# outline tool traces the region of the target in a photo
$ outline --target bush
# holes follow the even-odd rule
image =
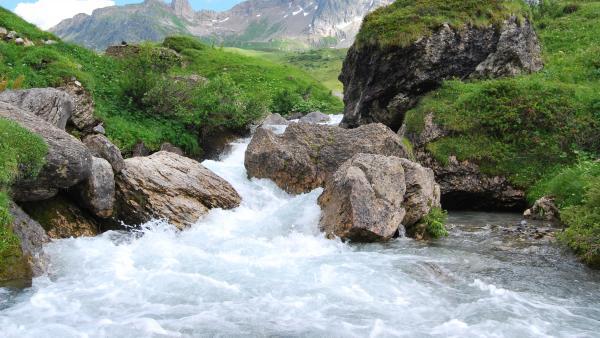
[[[164,76],[154,82],[154,87],[144,93],[141,102],[146,112],[159,117],[170,117],[183,116],[190,113],[194,108],[194,97],[200,94],[201,86],[194,86],[184,81],[175,81],[172,79]]]
[[[300,113],[305,114],[316,111],[321,111],[326,109],[326,106],[323,102],[314,100],[310,96],[310,88],[300,92],[295,92],[285,89],[275,95],[271,104],[271,111],[274,113],[278,113],[285,116],[295,113]]]
[[[445,226],[447,219],[447,212],[440,208],[432,208],[431,210],[422,220],[426,225],[426,232],[431,238],[435,239],[448,236],[449,234]]]
[[[162,44],[165,48],[169,48],[177,52],[181,52],[187,49],[203,50],[209,47],[205,45],[197,39],[193,37],[185,36],[176,36],[172,37],[166,37]]]

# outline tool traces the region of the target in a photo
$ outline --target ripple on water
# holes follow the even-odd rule
[[[249,140],[241,140],[233,145],[232,152],[219,161],[206,161],[205,165],[233,184],[243,197],[242,205],[234,210],[215,210],[186,232],[177,232],[168,223],[156,221],[146,224],[140,233],[109,232],[97,237],[55,241],[45,248],[52,260],[49,275],[34,280],[33,287],[22,292],[0,288],[0,337],[102,337],[275,336],[381,337],[392,336],[421,337],[440,336],[469,337],[594,337],[600,324],[599,274],[580,265],[558,247],[534,242],[507,243],[501,229],[521,219],[511,214],[458,213],[451,215],[451,237],[430,245],[401,238],[386,244],[351,245],[325,239],[318,231],[319,208],[316,202],[321,190],[298,196],[290,196],[266,180],[248,180],[243,165],[243,155]]]

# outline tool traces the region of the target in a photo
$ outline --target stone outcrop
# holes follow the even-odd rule
[[[402,205],[406,188],[401,158],[369,154],[357,154],[341,166],[327,182],[324,192],[319,198],[319,204],[322,209],[320,228],[329,237],[339,237],[345,240],[361,242],[368,242],[391,239],[397,232],[407,211]]]
[[[542,197],[536,201],[532,207],[524,212],[524,218],[534,220],[546,221],[554,223],[560,223],[560,212],[553,198],[547,197]]]
[[[49,149],[45,160],[46,162],[40,173],[34,179],[26,178],[21,179],[14,183],[12,197],[17,201],[33,201],[46,199],[56,195],[59,189],[67,189],[89,177],[92,165],[92,156],[86,147],[79,141],[64,131],[27,112],[4,103],[0,103],[0,116],[13,121],[32,132],[42,137]]]
[[[42,201],[21,203],[21,206],[25,212],[42,225],[50,238],[56,239],[76,237],[92,237],[98,235],[100,230],[100,226],[96,220],[89,214],[75,205],[73,202],[63,195],[58,195],[55,197]]]
[[[0,102],[4,102],[28,112],[32,113],[47,122],[60,129],[64,130],[72,114],[74,104],[72,99],[66,92],[53,88],[34,88],[36,89],[18,90],[7,90],[0,93]]]
[[[250,177],[271,179],[281,188],[291,193],[305,193],[324,185],[325,180],[331,175],[347,160],[359,153],[376,154],[403,157],[407,154],[400,137],[382,124],[373,124],[350,130],[344,129],[338,127],[312,124],[295,123],[290,125],[282,135],[277,135],[272,131],[262,128],[258,129],[246,151],[245,166]]]
[[[325,123],[329,122],[331,119],[329,115],[324,114],[320,112],[312,112],[300,118],[299,122],[312,124]]]
[[[125,168],[117,178],[117,200],[118,218],[129,224],[138,224],[155,219],[167,219],[181,229],[194,223],[211,209],[216,208],[230,209],[238,206],[242,199],[230,184],[194,160],[172,153],[162,151],[147,157],[136,157],[125,160]]]
[[[351,128],[374,122],[380,122],[397,131],[403,123],[405,112],[415,106],[421,96],[438,88],[445,79],[478,76],[500,76],[513,75],[538,71],[543,67],[538,39],[529,20],[523,19],[520,23],[517,18],[511,17],[500,26],[479,27],[469,26],[457,30],[445,24],[429,37],[423,37],[407,47],[397,47],[381,48],[377,45],[355,45],[349,50],[340,79],[344,85],[345,112],[342,126]]]
[[[435,207],[440,207],[439,187],[435,182],[433,172],[411,161],[393,156],[360,153],[355,155],[341,166],[332,176],[327,179],[324,191],[318,201],[322,209],[320,228],[329,237],[338,237],[344,240],[363,242],[385,241],[397,235],[402,236],[406,230],[416,224]]]
[[[109,162],[105,159],[94,157],[90,176],[74,188],[80,204],[95,216],[101,218],[108,218],[113,215],[113,211],[115,196],[115,180],[113,170]]]
[[[442,203],[445,209],[496,210],[522,210],[526,207],[525,192],[511,185],[507,178],[500,176],[489,176],[482,173],[478,165],[469,161],[460,161],[451,155],[445,165],[436,160],[426,148],[428,144],[447,135],[446,131],[435,123],[433,115],[429,113],[424,119],[424,126],[419,134],[406,134],[414,148],[413,152],[418,162],[434,171],[436,182],[441,186]]]
[[[91,135],[84,138],[83,142],[90,151],[93,156],[105,159],[109,162],[112,168],[115,173],[119,173],[124,169],[125,163],[120,150],[103,135],[97,134],[95,135]]]

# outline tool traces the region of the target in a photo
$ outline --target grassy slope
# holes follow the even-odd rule
[[[52,34],[43,32],[10,12],[0,7],[0,26],[19,32],[36,43],[35,47],[26,48],[9,43],[0,42],[0,86],[3,80],[9,88],[16,87],[23,88],[57,86],[73,76],[92,92],[96,105],[96,115],[104,121],[108,136],[124,151],[130,150],[138,141],[142,141],[152,150],[157,150],[163,142],[168,142],[180,147],[191,153],[198,152],[198,136],[184,121],[170,117],[156,117],[134,108],[123,99],[120,89],[123,62],[99,55],[87,49],[60,41]],[[264,60],[227,52],[213,48],[208,48],[204,51],[195,51],[188,53],[190,68],[176,70],[180,73],[196,73],[209,78],[228,72],[242,89],[248,92],[259,92],[267,93],[267,99],[271,99],[275,92],[285,88],[300,91],[311,86],[314,99],[321,100],[330,112],[342,110],[342,102],[331,96],[330,91],[309,75],[298,68],[280,65]],[[52,45],[43,44],[44,39],[52,39],[59,42]]]
[[[380,8],[367,16],[357,37],[358,45],[377,44],[381,46],[407,46],[423,36],[427,36],[444,23],[448,23],[454,27],[462,27],[468,24],[479,26],[485,26],[498,23],[512,15],[524,17],[529,15],[528,8],[522,0],[491,0],[485,1],[472,0],[396,0],[392,5]]]
[[[226,48],[226,50],[248,56],[263,58],[276,63],[287,64],[297,67],[305,71],[330,90],[336,93],[343,93],[343,84],[337,79],[341,71],[343,62],[347,53],[347,49],[323,49],[300,52],[266,51],[262,51],[234,48]]]

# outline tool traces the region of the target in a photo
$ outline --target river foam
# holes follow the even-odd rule
[[[249,140],[239,140],[221,161],[206,161],[206,166],[230,182],[244,198],[241,206],[233,210],[214,210],[190,229],[179,233],[165,221],[155,221],[132,233],[111,231],[95,238],[83,238],[54,241],[46,247],[51,263],[49,275],[34,280],[33,287],[23,292],[0,289],[0,337],[139,337],[258,336],[397,337],[594,337],[600,325],[599,275],[586,269],[555,248],[535,254],[497,250],[485,222],[502,222],[514,215],[501,215],[492,220],[485,214],[464,214],[452,217],[456,224],[449,238],[429,246],[406,239],[399,239],[386,244],[350,245],[324,238],[318,231],[319,208],[316,202],[321,190],[298,196],[290,196],[268,180],[247,179],[242,159]],[[460,226],[474,222],[473,228]]]

